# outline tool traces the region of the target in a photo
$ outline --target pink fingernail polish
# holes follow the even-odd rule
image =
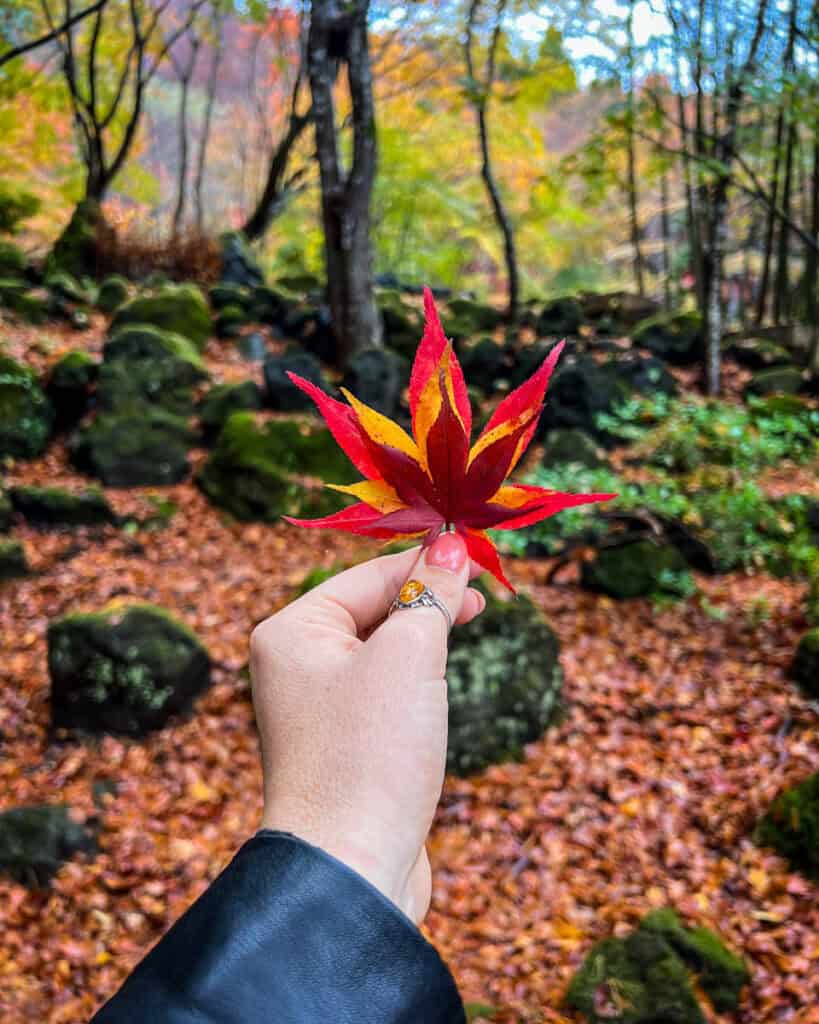
[[[467,561],[467,553],[465,543],[462,537],[455,533],[446,533],[439,536],[427,551],[425,561],[427,565],[455,573],[459,573]]]

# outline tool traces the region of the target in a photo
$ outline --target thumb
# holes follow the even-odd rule
[[[369,642],[378,647],[384,645],[403,663],[411,676],[419,679],[443,677],[446,665],[449,624],[458,620],[463,605],[470,573],[470,563],[464,539],[458,533],[446,533],[439,536],[431,546],[422,550],[401,591],[401,596],[405,601],[412,600],[425,586],[449,612],[449,622],[441,607],[423,606],[397,609],[375,632]]]

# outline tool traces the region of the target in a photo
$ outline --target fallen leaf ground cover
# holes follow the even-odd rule
[[[642,600],[618,602],[580,590],[573,565],[546,587],[550,561],[508,561],[512,582],[531,594],[560,636],[566,706],[560,721],[516,763],[496,766],[470,779],[448,778],[429,845],[434,873],[433,905],[424,929],[451,966],[465,998],[497,1006],[500,1023],[571,1020],[559,1010],[567,982],[593,943],[606,935],[626,933],[651,908],[672,905],[688,923],[712,927],[748,960],[753,979],[733,1020],[748,1024],[819,1021],[819,910],[816,887],[750,839],[754,824],[780,788],[819,769],[818,715],[785,675],[804,622],[804,586],[762,574],[697,577],[700,594],[669,606]],[[117,512],[136,521],[151,513],[151,494],[172,500],[177,510],[164,529],[104,527],[51,535],[17,527],[35,574],[0,588],[0,809],[28,803],[65,802],[100,828],[98,857],[67,863],[47,890],[33,892],[0,877],[0,1019],[11,1024],[35,1021],[63,1024],[85,1021],[258,826],[261,779],[246,667],[248,635],[254,624],[286,602],[309,569],[370,557],[379,548],[352,538],[227,521],[187,482],[172,488],[105,492]],[[189,716],[143,741],[104,740],[82,743],[66,735],[49,735],[45,632],[51,618],[123,597],[162,604],[198,632],[214,659],[214,683]],[[80,483],[59,443],[43,458],[13,467],[7,482]],[[208,361],[215,376],[228,380],[237,370],[231,356]]]

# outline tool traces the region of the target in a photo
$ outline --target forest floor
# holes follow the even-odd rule
[[[434,879],[433,902],[424,930],[450,965],[466,1000],[492,1004],[499,1024],[569,1021],[559,1008],[569,979],[595,940],[628,931],[652,907],[674,906],[688,922],[712,927],[746,957],[753,976],[738,1014],[723,1018],[748,1024],[819,1024],[819,905],[817,888],[751,840],[752,826],[780,788],[819,769],[819,717],[785,675],[804,622],[802,585],[763,574],[698,577],[699,595],[673,604],[614,600],[580,590],[573,565],[546,587],[550,561],[509,560],[509,576],[542,607],[560,638],[566,705],[561,721],[526,749],[525,761],[496,766],[469,779],[448,778],[429,844]],[[27,803],[65,802],[101,826],[99,856],[66,864],[47,890],[34,892],[0,878],[0,1016],[5,1024],[80,1024],[115,990],[132,967],[219,871],[259,823],[261,778],[247,671],[248,636],[254,624],[286,603],[308,570],[372,556],[378,548],[354,538],[227,521],[190,482],[173,487],[105,491],[116,511],[139,519],[155,510],[155,495],[174,502],[178,510],[161,530],[104,527],[51,535],[18,528],[35,574],[0,588],[0,809]],[[51,618],[125,596],[164,605],[199,633],[214,660],[213,687],[197,701],[193,715],[141,742],[110,738],[84,743],[49,733],[46,629]],[[7,482],[80,483],[59,442],[41,459],[12,467]],[[9,338],[8,353],[42,367],[66,346],[58,329],[36,328]],[[216,379],[247,377],[249,370],[212,341],[207,362]],[[787,466],[771,476],[771,489],[789,489]],[[97,324],[85,339],[92,350],[102,337]]]

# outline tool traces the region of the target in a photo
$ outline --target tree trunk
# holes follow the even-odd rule
[[[661,222],[662,238],[663,270],[664,280],[663,284],[664,306],[666,312],[670,312],[673,305],[673,299],[671,287],[671,241],[669,203],[670,203],[668,176],[668,169],[664,166],[660,177],[661,197]]]
[[[635,64],[634,53],[633,20],[634,0],[630,0],[627,27],[628,48],[627,57],[629,79],[627,97],[627,186],[631,239],[634,255],[634,269],[637,292],[642,297],[645,293],[643,260],[640,244],[640,236],[638,218],[638,204],[636,170],[636,146],[634,128],[634,78]]]
[[[189,90],[200,44],[197,36],[191,38],[191,51],[186,64],[181,68],[172,56],[172,61],[177,72],[181,88],[178,121],[179,145],[179,166],[177,182],[177,197],[172,219],[172,235],[175,239],[180,233],[186,201],[186,191],[188,172],[188,112]]]
[[[766,314],[770,275],[776,220],[774,209],[778,201],[779,185],[779,175],[782,139],[784,127],[784,97],[778,111],[775,131],[774,154],[770,188],[772,201],[767,213],[762,271],[759,286],[755,321],[757,325],[761,325]]]
[[[819,374],[819,253],[816,248],[806,245],[804,282],[805,296],[806,318],[811,331],[810,365],[814,373]],[[811,186],[811,235],[815,238],[819,237],[819,125],[814,128],[813,143]]]
[[[783,218],[780,222],[777,252],[777,269],[774,287],[773,318],[776,325],[790,318],[790,292],[789,251],[790,232],[787,220]],[[796,128],[792,108],[788,116],[788,125],[785,146],[785,163],[781,206],[786,219],[791,217],[792,180],[793,174],[793,158],[796,135]]]
[[[266,183],[255,209],[241,229],[249,240],[256,240],[262,237],[285,204],[289,194],[288,184],[285,180],[288,161],[293,148],[311,119],[311,111],[303,115],[293,113],[290,118],[287,133],[275,148],[271,157]]]
[[[367,29],[368,0],[351,0],[343,5],[337,0],[313,0],[308,41],[308,63],[321,191],[321,203],[328,296],[337,343],[337,362],[343,367],[356,352],[367,347],[380,347],[382,339],[381,319],[374,300],[370,222],[370,205],[376,166],[376,133]],[[353,149],[351,167],[345,172],[341,166],[333,94],[333,88],[340,62],[346,64],[352,107]]]
[[[194,183],[194,196],[196,225],[200,235],[204,229],[204,211],[203,196],[207,151],[209,145],[218,81],[218,75],[223,53],[223,38],[224,16],[220,9],[216,17],[214,24],[216,42],[207,87],[207,98]]]

